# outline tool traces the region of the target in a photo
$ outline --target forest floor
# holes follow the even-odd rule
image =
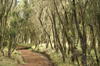
[[[65,63],[64,63],[62,59],[62,55],[60,51],[58,51],[58,54],[55,50],[54,48],[53,50],[49,44],[48,48],[46,48],[46,44],[40,44],[36,49],[35,45],[29,44],[19,44],[18,47],[24,47],[22,48],[17,48],[20,49],[22,51],[21,49],[25,48],[26,50],[27,49],[32,52],[38,54],[40,57],[41,55],[45,57],[44,58],[46,57],[50,60],[46,63],[51,62],[51,65],[45,65],[48,66],[78,66],[76,61],[75,63],[74,61],[74,63],[69,60],[71,59],[70,56],[72,55],[67,56],[69,55],[65,54],[67,55]],[[41,64],[42,65],[37,65],[40,66],[45,66]],[[67,51],[66,53],[68,53]],[[27,47],[28,48],[26,48],[26,47]],[[46,61],[47,61],[47,60],[46,59]],[[27,63],[27,62],[26,61],[26,63]],[[24,65],[23,64],[23,66],[24,66]]]
[[[48,58],[43,56],[43,55],[33,52],[27,49],[21,49],[21,47],[17,49],[20,49],[17,51],[20,51],[22,56],[24,59],[25,63],[24,64],[20,64],[17,66],[52,66],[52,62],[51,64],[50,60],[48,60]]]

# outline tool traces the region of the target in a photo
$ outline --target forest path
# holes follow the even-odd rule
[[[52,66],[52,63],[46,58],[38,54],[27,49],[22,49],[17,51],[20,51],[25,61],[25,64],[22,65],[22,64],[17,65],[20,66]]]

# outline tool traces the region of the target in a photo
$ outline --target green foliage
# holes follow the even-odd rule
[[[71,30],[69,30],[67,34],[68,34],[68,37],[71,37],[72,35]]]
[[[24,0],[24,3],[27,4],[28,4],[28,0]]]
[[[10,17],[14,15],[11,13],[7,14],[9,15],[5,14],[4,17],[8,17],[6,16]]]
[[[17,20],[16,22],[17,18],[16,16],[15,19],[13,19],[10,23],[10,25],[14,28],[16,28],[18,24]]]
[[[15,8],[17,4],[17,0],[15,0]]]
[[[22,20],[21,18],[19,22],[22,23],[24,21],[23,17]]]
[[[4,14],[4,17],[8,16],[6,15],[8,14]]]
[[[16,36],[16,30],[12,28],[12,30],[11,28],[9,34],[10,38],[15,38]]]
[[[9,13],[8,16],[9,17],[13,16],[13,14],[11,13]]]
[[[16,12],[14,11],[12,13],[14,17],[16,14]]]
[[[27,8],[28,6],[28,0],[24,0],[24,7]]]
[[[32,5],[32,7],[35,6],[35,2],[33,0]]]
[[[31,36],[32,38],[35,34],[36,36],[35,31],[34,29],[32,32],[31,30]]]
[[[28,7],[26,11],[24,11],[24,15],[28,18],[29,18],[29,13],[30,15],[31,11]]]
[[[29,47],[33,46],[33,44],[21,43],[17,45],[21,47],[24,46]]]
[[[53,61],[54,65],[55,66],[77,66],[77,65],[72,63],[71,61],[70,63],[70,56],[69,58],[70,54],[66,59],[66,63],[63,63],[62,59],[61,61],[62,56],[61,52],[58,52],[58,53],[53,49],[51,49],[50,45],[47,49],[46,46],[46,44],[42,44],[44,45],[39,45],[39,51],[38,50],[38,48],[34,49],[35,47],[36,46],[32,46],[32,50],[33,48],[35,52],[42,52],[46,52],[46,55],[47,53],[50,57],[52,63]]]
[[[13,14],[11,13],[9,13],[8,16],[9,17],[13,16]],[[4,17],[7,17],[7,14],[5,14]]]
[[[8,39],[7,41],[6,39],[3,43],[3,47],[7,46],[9,43]]]
[[[1,55],[2,53],[0,51],[0,62],[0,66],[17,66],[18,64],[18,60],[20,64],[21,62],[22,64],[23,60],[21,60],[21,58],[20,54],[14,54],[19,52],[17,52],[17,51],[13,53],[12,54],[12,59],[5,56],[3,56]],[[3,51],[7,53],[7,50],[5,50]]]
[[[14,19],[15,19],[16,22],[18,19],[16,15]]]
[[[21,63],[22,64],[26,64],[23,60]]]
[[[48,16],[49,15],[45,15],[45,20],[47,20]]]
[[[17,65],[17,61],[15,60],[10,59],[5,57],[2,58],[4,59],[0,59],[3,61],[0,61],[0,66],[16,66]],[[5,64],[5,62],[6,62],[6,63]]]
[[[18,19],[19,13],[20,12],[13,11],[12,14],[13,17],[14,15],[14,19]]]
[[[15,42],[12,46],[13,50],[14,49],[16,48],[18,44],[16,43]]]
[[[27,22],[27,20],[26,19],[22,19],[20,22],[23,26],[21,27],[25,27],[25,26]]]
[[[4,39],[7,40],[9,37],[9,28],[10,27],[6,26],[5,35]]]

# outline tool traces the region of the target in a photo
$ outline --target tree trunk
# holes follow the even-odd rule
[[[8,57],[11,58],[11,51],[12,43],[13,41],[11,37],[8,49]]]
[[[83,32],[83,37],[81,32],[82,31],[80,31],[78,22],[77,22],[76,9],[75,4],[75,0],[73,0],[73,5],[74,9],[73,10],[75,21],[75,22],[77,29],[79,37],[81,41],[82,51],[82,62],[83,66],[87,66],[86,56],[87,58],[86,53],[86,36],[84,24],[84,16],[83,15],[84,13],[82,11],[82,20]]]

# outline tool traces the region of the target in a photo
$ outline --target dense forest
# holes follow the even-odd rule
[[[5,53],[4,49],[7,48],[8,50],[8,57],[10,58],[12,53],[13,53],[17,46],[22,43],[25,44],[30,44],[36,46],[34,47],[39,49],[39,45],[43,44],[43,42],[46,46],[46,48],[50,47],[53,50],[58,53],[61,53],[61,55],[63,63],[67,63],[66,61],[68,57],[70,57],[70,61],[74,63],[75,61],[77,66],[100,66],[100,43],[100,4],[100,0],[17,0],[0,0],[0,51],[4,57]]]

